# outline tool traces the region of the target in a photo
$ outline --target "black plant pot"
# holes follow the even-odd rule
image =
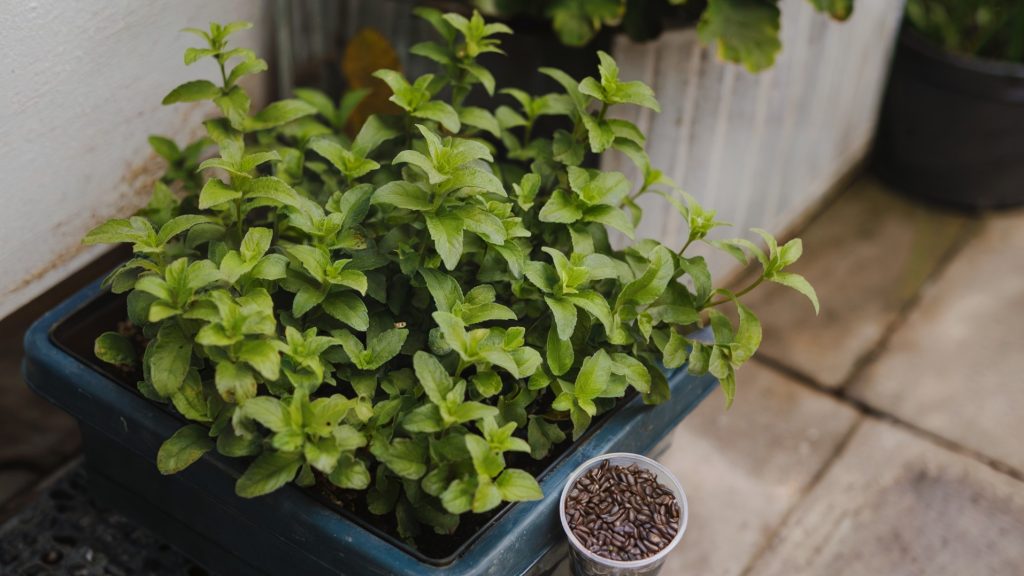
[[[880,173],[897,187],[913,195],[944,204],[973,209],[997,208],[1024,204],[1024,65],[957,55],[942,50],[906,26],[902,32],[880,121],[875,158]]]

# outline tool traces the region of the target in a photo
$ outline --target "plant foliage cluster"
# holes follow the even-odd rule
[[[1024,3],[1017,0],[909,0],[907,4],[907,18],[912,27],[949,51],[1001,60],[1024,62]]]
[[[670,392],[660,365],[716,375],[731,403],[735,370],[753,355],[761,339],[761,325],[735,292],[713,288],[703,257],[685,255],[686,248],[701,241],[761,264],[763,280],[789,285],[816,300],[808,283],[784,269],[801,255],[799,239],[779,247],[765,232],[767,251],[746,240],[710,241],[707,233],[722,224],[653,168],[643,150],[644,137],[634,125],[606,115],[614,105],[658,106],[652,91],[642,83],[621,81],[614,60],[602,53],[598,74],[578,81],[555,69],[541,69],[565,90],[536,97],[514,89],[497,91],[491,73],[476,62],[477,55],[500,51],[499,38],[511,30],[480,18],[420,10],[442,39],[413,47],[413,52],[437,62],[439,72],[410,80],[394,70],[379,71],[402,115],[370,117],[351,140],[340,130],[359,96],[334,101],[310,89],[254,112],[239,80],[268,66],[253,53],[226,42],[245,22],[192,30],[205,44],[185,52],[185,64],[211,58],[220,69],[220,83],[197,79],[172,89],[163,103],[213,101],[223,116],[205,122],[206,138],[181,150],[168,139],[153,137],[150,143],[170,164],[149,205],[136,216],[108,221],[88,234],[86,243],[130,243],[135,256],[110,274],[105,285],[126,296],[134,334],[107,332],[96,341],[96,355],[116,365],[141,366],[140,392],[192,421],[162,445],[157,460],[162,473],[179,472],[209,451],[252,460],[235,489],[244,498],[266,494],[292,481],[302,486],[328,482],[343,490],[363,491],[372,514],[395,514],[400,535],[411,540],[425,525],[442,534],[454,531],[461,515],[543,496],[532,474],[507,464],[545,458],[557,445],[579,437],[596,417],[635,389],[649,404],[664,401]],[[675,249],[647,239],[617,251],[609,245],[609,227],[632,237],[640,216],[637,197],[660,193],[690,226],[686,245]],[[633,184],[623,174],[587,168],[587,160],[611,148],[624,152],[639,166],[644,181]],[[480,89],[503,100],[493,111],[463,104],[470,91]],[[701,343],[690,336],[708,317],[715,339]],[[542,135],[533,127],[541,116],[557,119],[562,127]],[[735,324],[717,308],[733,304],[739,312]]]
[[[620,27],[635,40],[649,40],[660,34],[667,21],[696,19],[699,38],[706,44],[714,46],[721,58],[731,62],[740,63],[754,73],[771,67],[782,46],[780,40],[780,11],[777,0],[472,0],[473,4],[486,13],[508,17],[526,16],[549,19],[554,32],[565,45],[582,46],[592,41],[604,27]],[[838,20],[846,20],[853,12],[853,0],[808,0],[814,8]]]

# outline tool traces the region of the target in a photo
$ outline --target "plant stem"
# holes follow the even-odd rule
[[[687,241],[683,246],[678,252],[678,256],[682,256],[686,249],[694,242],[695,238],[692,236],[690,236]]]
[[[228,87],[228,83],[227,78],[225,67],[225,63],[218,54],[217,60],[222,80],[222,85],[224,90],[227,91]]]
[[[765,280],[764,276],[760,276],[756,281],[733,295],[733,298],[725,298],[714,301],[703,307],[705,309],[717,306],[731,301],[735,298],[738,298],[748,293],[761,284]]]

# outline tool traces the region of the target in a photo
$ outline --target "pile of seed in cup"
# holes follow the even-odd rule
[[[588,550],[602,557],[619,561],[641,560],[655,554],[667,546],[676,535],[679,528],[680,508],[672,491],[660,483],[653,472],[633,464],[626,466],[610,465],[606,459],[600,465],[590,469],[576,481],[566,497],[565,514],[573,534]]]

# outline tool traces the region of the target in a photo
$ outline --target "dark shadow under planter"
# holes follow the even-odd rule
[[[99,308],[111,304],[96,282],[69,299],[37,321],[26,335],[25,378],[34,391],[76,416],[81,426],[91,489],[101,501],[121,510],[206,567],[227,574],[292,574],[315,575],[376,574],[515,575],[546,572],[564,551],[556,507],[562,484],[575,467],[590,457],[612,451],[648,453],[718,384],[711,376],[693,377],[682,368],[668,373],[672,397],[661,406],[647,407],[638,396],[624,402],[551,463],[538,477],[545,496],[541,501],[509,505],[468,538],[465,544],[444,559],[416,553],[345,511],[324,503],[309,491],[290,485],[266,497],[247,500],[234,495],[234,482],[244,470],[244,462],[209,453],[183,473],[161,477],[154,464],[158,447],[183,423],[178,416],[149,401],[96,368],[89,359],[69,351],[69,340],[93,337],[106,328],[89,324]]]
[[[975,209],[1007,207],[1024,204],[1024,65],[957,55],[942,50],[909,28],[903,27],[880,120],[875,157],[880,173],[897,187],[915,196],[940,203]]]

